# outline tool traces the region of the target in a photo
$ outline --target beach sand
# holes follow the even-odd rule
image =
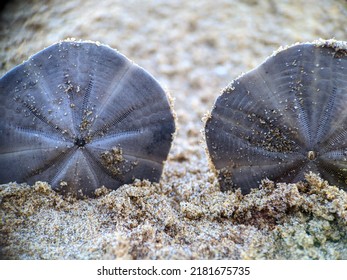
[[[75,0],[67,2],[52,0],[48,1],[11,1],[0,15],[0,76],[26,59],[31,55],[52,44],[67,38],[98,41],[116,49],[151,73],[174,99],[174,109],[177,115],[177,132],[160,183],[136,182],[113,191],[101,187],[97,192],[97,198],[78,200],[58,194],[45,182],[38,182],[32,186],[26,184],[8,183],[0,186],[0,254],[3,259],[255,259],[347,259],[347,193],[312,174],[307,174],[305,181],[295,184],[274,183],[265,179],[261,187],[244,196],[238,191],[221,192],[216,177],[209,167],[202,133],[204,116],[208,113],[221,90],[242,73],[253,69],[280,47],[320,39],[347,40],[347,2],[342,0],[320,1],[319,5],[313,0],[277,1],[180,1],[111,1]]]

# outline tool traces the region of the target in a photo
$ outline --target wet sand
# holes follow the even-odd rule
[[[264,182],[262,187],[245,196],[238,192],[220,192],[217,180],[209,167],[202,135],[203,117],[210,110],[221,89],[241,74],[254,68],[280,47],[299,42],[313,41],[321,38],[347,40],[347,1],[322,1],[318,6],[314,0],[278,1],[110,1],[70,1],[66,3],[54,1],[15,1],[7,6],[0,16],[0,71],[1,75],[36,52],[62,39],[71,38],[99,41],[116,49],[151,73],[172,96],[177,117],[178,130],[160,183],[136,182],[113,191],[101,188],[96,199],[78,200],[56,194],[45,182],[37,182],[34,186],[12,183],[0,185],[0,256],[6,259],[275,259],[347,259],[347,193],[329,184],[313,174],[308,175],[305,182],[294,184]]]

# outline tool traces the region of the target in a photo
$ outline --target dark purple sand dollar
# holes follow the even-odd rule
[[[210,159],[217,174],[222,191],[240,187],[243,193],[249,193],[251,189],[258,187],[262,179],[268,178],[277,182],[296,182],[304,179],[304,173],[311,171],[319,174],[325,179],[343,189],[347,190],[347,43],[329,40],[310,43],[298,44],[277,52],[255,69],[241,76],[226,87],[216,101],[213,109],[205,124],[205,135]]]
[[[124,56],[109,47],[91,42],[63,41],[41,51],[22,64],[16,67],[3,76],[0,81],[0,183],[6,183],[10,181],[33,183],[38,180],[49,182],[53,188],[65,192],[77,193],[81,191],[87,195],[93,195],[95,189],[104,185],[109,188],[116,189],[123,184],[130,183],[135,179],[146,179],[156,182],[160,179],[164,162],[167,158],[175,129],[174,119],[167,95],[154,78],[143,69],[130,61]]]

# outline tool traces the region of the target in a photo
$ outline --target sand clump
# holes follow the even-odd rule
[[[202,188],[196,189],[193,196],[188,186],[177,191],[165,184],[152,184],[147,181],[137,181],[131,185],[126,185],[113,192],[105,188],[98,189],[96,198],[78,199],[62,196],[51,189],[47,183],[39,182],[32,186],[12,184],[2,185],[0,189],[1,239],[1,253],[3,258],[16,259],[111,259],[115,258],[128,259],[293,259],[347,259],[347,194],[313,174],[308,174],[305,182],[294,184],[276,184],[268,180],[264,180],[261,187],[244,196],[238,191],[220,192],[215,180]]]
[[[238,191],[220,192],[217,177],[210,168],[201,131],[204,125],[202,119],[211,108],[221,89],[241,74],[257,66],[281,46],[323,39],[347,40],[347,6],[344,0],[327,0],[317,5],[314,0],[276,1],[231,1],[227,0],[173,1],[110,0],[97,2],[90,0],[56,1],[17,1],[8,4],[0,16],[0,71],[1,75],[42,49],[66,38],[97,41],[116,49],[152,74],[173,98],[173,107],[176,113],[177,131],[160,183],[154,184],[145,181],[123,186],[114,192],[100,186],[94,199],[78,199],[62,196],[51,189],[46,182],[38,182],[32,186],[5,182],[0,187],[0,256],[5,259],[261,259],[347,259],[347,193],[312,174],[308,174],[305,182],[294,184],[274,183],[265,179],[261,187],[244,196]]]

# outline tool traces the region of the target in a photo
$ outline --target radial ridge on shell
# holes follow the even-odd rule
[[[81,192],[86,195],[93,195],[95,189],[103,186],[113,189],[137,179],[145,179],[155,182],[160,180],[164,162],[167,158],[175,129],[174,117],[168,96],[155,79],[147,72],[120,53],[109,47],[101,44],[87,41],[74,41],[69,40],[57,43],[39,52],[4,75],[0,81],[0,183],[6,183],[11,181],[33,183],[38,180],[49,182],[55,190],[74,193]]]
[[[258,187],[262,179],[268,178],[277,182],[296,182],[304,179],[304,174],[311,171],[319,174],[330,183],[347,190],[347,42],[331,40],[321,40],[311,43],[303,43],[280,49],[259,66],[238,78],[225,88],[215,102],[213,109],[205,124],[205,136],[209,158],[212,166],[218,177],[222,191],[241,187],[242,193],[249,193],[252,188]]]

